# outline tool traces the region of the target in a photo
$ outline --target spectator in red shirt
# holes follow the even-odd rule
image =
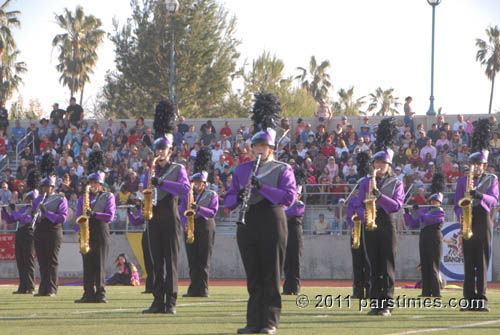
[[[6,142],[3,129],[0,129],[0,154],[5,155],[6,153]]]
[[[143,136],[137,134],[135,129],[131,129],[129,133],[128,139],[127,141],[129,145],[135,145],[137,140],[141,138]]]
[[[44,136],[40,144],[40,151],[43,152],[45,148],[46,148],[50,146],[52,149],[54,146],[54,145],[49,139],[47,136]]]
[[[451,170],[450,170],[445,174],[446,176],[447,182],[450,183],[452,177],[456,177],[456,179],[457,179],[462,176],[458,168],[459,168],[458,164],[454,163],[456,164],[453,164]]]
[[[227,137],[228,138],[232,138],[232,131],[230,127],[230,122],[226,120],[225,125],[221,130],[220,133],[221,137],[223,135]]]
[[[325,157],[335,156],[335,151],[336,149],[332,142],[333,141],[332,136],[330,136],[326,139],[326,143],[322,146],[321,151],[323,153]]]
[[[426,203],[425,193],[425,189],[423,187],[419,187],[421,188],[418,188],[417,193],[413,198],[415,204],[421,205],[425,205]]]

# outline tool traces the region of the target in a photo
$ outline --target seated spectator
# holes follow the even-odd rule
[[[138,286],[140,285],[140,281],[137,269],[132,262],[127,261],[126,255],[122,253],[116,258],[115,262],[117,270],[111,277],[106,280],[106,285],[123,285]]]
[[[201,137],[201,144],[205,146],[207,146],[211,144],[212,140],[215,140],[216,138],[215,134],[212,132],[213,128],[208,126],[205,128],[205,132]]]
[[[330,232],[330,225],[325,219],[324,213],[320,213],[318,219],[314,221],[313,228],[313,234],[320,235],[329,234]]]
[[[451,182],[452,177],[456,177],[454,178],[457,179],[462,176],[462,175],[459,170],[459,165],[455,163],[452,166],[451,170],[447,171],[445,174],[446,178],[448,183],[452,183]]]
[[[426,159],[426,155],[429,154],[431,155],[432,160],[436,159],[437,154],[437,150],[432,144],[432,140],[431,138],[427,138],[427,141],[425,146],[421,149],[420,153],[420,157],[424,160]]]
[[[232,135],[232,131],[230,127],[230,122],[226,120],[225,125],[221,130],[220,133],[221,137],[224,136],[227,138],[231,139],[233,134]]]
[[[329,122],[332,117],[332,113],[329,107],[324,99],[320,99],[318,108],[316,112],[316,116],[318,120],[318,123],[328,126]]]
[[[154,138],[152,133],[152,129],[149,127],[148,126],[145,130],[145,132],[142,138],[142,141],[147,147],[152,148],[154,142]]]
[[[185,123],[185,120],[183,116],[179,117],[179,122],[177,126],[178,128],[179,134],[180,132],[183,136],[188,132],[190,127]]]

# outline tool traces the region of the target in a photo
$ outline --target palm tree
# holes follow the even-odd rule
[[[19,50],[15,50],[10,53],[10,47],[6,47],[0,59],[0,100],[5,101],[11,98],[13,93],[18,90],[20,84],[23,83],[22,79],[20,76],[23,72],[24,74],[27,70],[25,62],[15,62],[20,52]]]
[[[315,56],[311,56],[309,65],[309,69],[301,67],[297,68],[301,73],[294,78],[300,81],[301,87],[305,89],[311,93],[313,97],[318,103],[320,99],[326,99],[328,95],[329,89],[332,87],[330,75],[327,72],[330,66],[330,62],[327,60],[325,60],[318,65]]]
[[[11,32],[11,28],[16,27],[20,27],[20,22],[17,17],[20,15],[20,11],[6,11],[8,6],[10,5],[11,0],[6,0],[0,7],[0,58],[5,53],[8,47],[12,50],[16,49],[16,44]]]
[[[359,109],[367,102],[364,101],[365,95],[357,99],[354,99],[354,89],[352,86],[346,90],[342,88],[338,91],[339,101],[343,115],[350,116],[357,116],[360,114],[366,114]]]
[[[60,27],[65,30],[65,33],[59,34],[54,37],[52,44],[54,48],[58,46],[59,54],[58,59],[60,63],[55,67],[61,74],[59,79],[62,84],[69,87],[71,96],[77,91],[81,91],[80,105],[83,99],[83,92],[85,84],[91,80],[89,74],[92,74],[98,58],[97,51],[98,47],[102,43],[105,32],[100,28],[102,25],[101,20],[92,15],[86,16],[81,6],[77,6],[74,14],[65,7],[64,13],[60,15],[55,14],[56,23]]]
[[[479,49],[476,55],[476,60],[480,62],[482,65],[486,65],[485,73],[488,78],[492,82],[491,87],[490,99],[489,108],[489,114],[491,114],[493,97],[494,89],[494,84],[496,73],[500,72],[500,40],[499,36],[500,34],[498,26],[492,27],[491,26],[486,29],[486,33],[489,39],[489,43],[480,39],[476,39],[476,45]]]
[[[394,89],[392,88],[383,91],[380,87],[376,89],[375,94],[371,93],[370,96],[371,102],[368,107],[368,111],[371,111],[375,109],[379,108],[375,115],[380,116],[392,115],[399,114],[399,111],[395,108],[401,105],[398,97],[394,97],[393,94]]]

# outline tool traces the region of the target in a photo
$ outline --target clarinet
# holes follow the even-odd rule
[[[252,185],[251,182],[253,178],[256,174],[257,170],[259,167],[261,159],[261,154],[259,154],[252,169],[248,182],[245,188],[247,192],[242,201],[242,204],[239,213],[238,217],[237,224],[245,225],[246,224],[245,219],[245,215],[249,207],[248,202],[250,198],[252,189]]]
[[[34,229],[35,224],[40,214],[40,208],[44,201],[46,197],[46,193],[44,193],[42,199],[39,203],[35,211],[34,212],[32,222],[32,229]]]

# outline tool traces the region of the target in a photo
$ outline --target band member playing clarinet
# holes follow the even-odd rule
[[[211,151],[206,147],[202,147],[198,152],[194,164],[194,173],[191,177],[193,188],[194,202],[191,207],[195,214],[194,219],[195,226],[194,231],[194,243],[187,243],[187,233],[185,243],[189,266],[190,280],[191,280],[186,297],[208,297],[208,285],[210,265],[210,261],[215,239],[216,227],[214,218],[218,210],[218,197],[217,193],[206,188],[209,167],[211,160]]]
[[[419,209],[419,205],[415,204],[410,211],[405,207],[405,221],[406,225],[412,228],[420,228],[419,248],[420,252],[421,275],[422,281],[422,292],[421,296],[428,297],[440,297],[440,264],[442,256],[442,252],[443,236],[441,230],[445,217],[445,212],[441,206],[445,181],[443,173],[437,173],[433,176],[431,188],[431,193],[429,200],[431,207],[422,209]]]
[[[32,294],[34,290],[35,284],[34,246],[31,207],[32,200],[38,196],[38,192],[36,189],[25,194],[24,200],[28,205],[21,207],[17,210],[15,210],[15,205],[10,203],[10,213],[6,210],[5,206],[2,210],[2,218],[6,220],[9,223],[18,223],[18,228],[15,234],[15,250],[16,260],[19,276],[19,285],[17,291],[12,292],[15,294]]]
[[[52,174],[54,171],[54,159],[50,153],[46,153],[42,158],[41,167],[41,174],[46,178],[41,182],[42,194],[33,200],[32,216],[37,217],[34,234],[35,248],[40,269],[41,278],[38,293],[34,296],[56,296],[58,285],[58,259],[63,233],[62,225],[66,220],[68,213],[68,206],[67,199],[62,195],[55,193],[56,179]]]
[[[469,303],[467,307],[460,308],[463,311],[484,311],[488,312],[486,292],[487,282],[487,273],[491,252],[491,240],[493,225],[490,211],[497,205],[499,193],[497,176],[485,172],[488,162],[488,150],[492,126],[489,119],[480,119],[474,123],[474,130],[472,138],[472,153],[469,157],[469,169],[473,169],[472,180],[467,176],[460,177],[457,181],[455,197],[455,213],[462,221],[462,247],[464,258],[464,297]],[[467,206],[461,207],[462,201],[468,198],[472,200],[471,218],[464,214]],[[472,237],[464,233],[464,225],[471,225]]]
[[[163,100],[156,105],[154,124],[155,136],[160,137],[155,140],[154,147],[158,157],[152,170],[147,170],[146,175],[146,181],[149,177],[149,174],[153,172],[155,177],[151,177],[151,182],[155,189],[156,195],[156,202],[153,207],[153,216],[148,226],[151,250],[153,258],[154,275],[153,302],[149,309],[143,311],[143,313],[159,313],[176,314],[175,308],[178,292],[178,280],[177,267],[181,233],[182,229],[178,206],[179,198],[186,198],[190,190],[190,185],[184,165],[170,162],[173,143],[173,127],[175,120],[175,108],[172,102],[168,100]]]
[[[393,306],[391,302],[394,294],[395,274],[395,261],[397,241],[395,215],[401,208],[404,201],[404,191],[403,184],[392,173],[391,167],[393,152],[391,148],[398,133],[395,123],[394,118],[386,118],[381,121],[377,130],[377,139],[375,144],[376,152],[373,158],[375,176],[365,177],[360,183],[358,198],[359,205],[356,209],[357,214],[364,222],[365,228],[364,246],[369,259],[371,272],[370,307],[369,315],[375,315],[390,316]]]
[[[240,164],[235,170],[231,185],[225,197],[225,206],[231,209],[236,207],[250,193],[248,210],[244,215],[244,223],[237,226],[237,240],[247,277],[247,287],[250,296],[247,307],[247,323],[246,327],[238,329],[238,334],[249,334],[253,333],[274,334],[279,323],[281,308],[280,281],[280,274],[283,264],[287,241],[287,222],[283,206],[289,207],[294,202],[296,195],[296,186],[293,170],[288,164],[274,160],[273,152],[275,145],[275,123],[279,118],[281,108],[276,96],[266,93],[257,93],[253,110],[254,134],[251,140],[252,149],[254,156],[260,155],[261,164],[257,171],[256,175],[250,176],[256,161],[251,161]]]
[[[301,284],[300,281],[300,269],[303,246],[303,219],[305,207],[304,203],[300,200],[302,192],[303,184],[306,178],[305,173],[302,169],[297,169],[295,172],[295,178],[298,185],[296,199],[292,205],[285,210],[288,224],[288,233],[287,244],[284,268],[285,280],[283,286],[283,295],[297,295],[300,291]]]
[[[82,254],[83,262],[83,269],[84,293],[82,298],[74,301],[77,303],[106,303],[105,292],[105,268],[109,247],[109,223],[113,221],[116,209],[114,193],[104,191],[104,173],[100,171],[103,167],[103,155],[102,151],[92,151],[89,157],[88,171],[91,172],[87,178],[90,186],[89,191],[89,202],[90,208],[83,214],[84,195],[78,199],[76,217],[83,215],[89,217],[89,243],[90,249],[88,253]]]

